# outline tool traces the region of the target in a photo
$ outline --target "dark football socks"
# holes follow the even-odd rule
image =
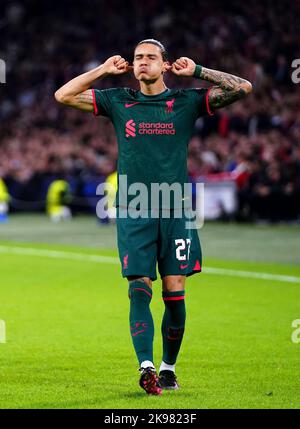
[[[152,297],[152,290],[144,281],[131,281],[129,284],[130,312],[129,318],[131,335],[134,347],[138,360],[140,364],[145,361],[149,361],[153,362],[153,347],[154,327],[152,315],[150,309],[150,304]]]
[[[163,298],[165,306],[165,310],[162,322],[162,326],[161,328],[163,340],[163,362],[170,365],[175,364],[180,348],[184,332],[186,315],[185,304],[185,291],[178,291],[176,292],[163,292]]]

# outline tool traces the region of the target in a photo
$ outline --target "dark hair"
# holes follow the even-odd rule
[[[145,39],[141,41],[136,45],[136,47],[144,43],[147,43],[155,45],[159,47],[160,49],[163,61],[167,61],[168,59],[168,55],[166,50],[163,44],[157,40],[153,39]]]

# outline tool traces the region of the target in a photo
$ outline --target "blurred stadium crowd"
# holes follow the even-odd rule
[[[226,3],[214,0],[185,2],[184,6],[172,1],[147,0],[147,2],[114,0],[109,2],[89,0],[37,1],[30,0],[16,1],[2,0],[0,23],[0,57],[7,62],[7,84],[1,84],[0,103],[0,173],[15,200],[28,202],[27,208],[37,208],[34,202],[44,200],[47,187],[54,177],[67,176],[73,193],[80,201],[95,196],[95,186],[116,168],[117,146],[114,130],[108,120],[58,105],[53,96],[56,89],[75,76],[99,64],[111,55],[120,54],[131,61],[135,44],[146,37],[153,37],[163,42],[168,49],[171,62],[180,56],[187,56],[209,68],[222,70],[245,78],[252,82],[254,90],[250,97],[218,112],[212,117],[199,118],[190,144],[188,165],[191,179],[196,180],[204,176],[229,172],[237,180],[239,195],[239,208],[238,219],[298,219],[300,214],[300,84],[296,85],[291,81],[292,59],[300,57],[299,32],[300,2],[282,0],[278,2],[249,0],[245,2],[234,0]],[[126,86],[137,88],[137,83],[131,74],[107,79],[94,85],[99,88]],[[170,74],[165,78],[168,87],[193,87],[206,86],[205,82],[177,77]]]

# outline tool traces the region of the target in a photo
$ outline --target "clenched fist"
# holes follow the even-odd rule
[[[181,76],[192,77],[194,73],[196,65],[196,63],[192,60],[186,57],[181,57],[175,61],[172,65],[170,69],[170,71],[174,73],[176,75]]]
[[[129,63],[124,58],[119,55],[116,55],[109,58],[104,62],[102,66],[105,71],[105,73],[113,75],[117,75],[125,73],[132,70],[132,66],[129,66]]]

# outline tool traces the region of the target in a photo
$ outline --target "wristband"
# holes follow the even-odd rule
[[[193,77],[197,78],[201,78],[200,77],[202,70],[202,66],[200,65],[196,65],[195,70],[193,76]]]

